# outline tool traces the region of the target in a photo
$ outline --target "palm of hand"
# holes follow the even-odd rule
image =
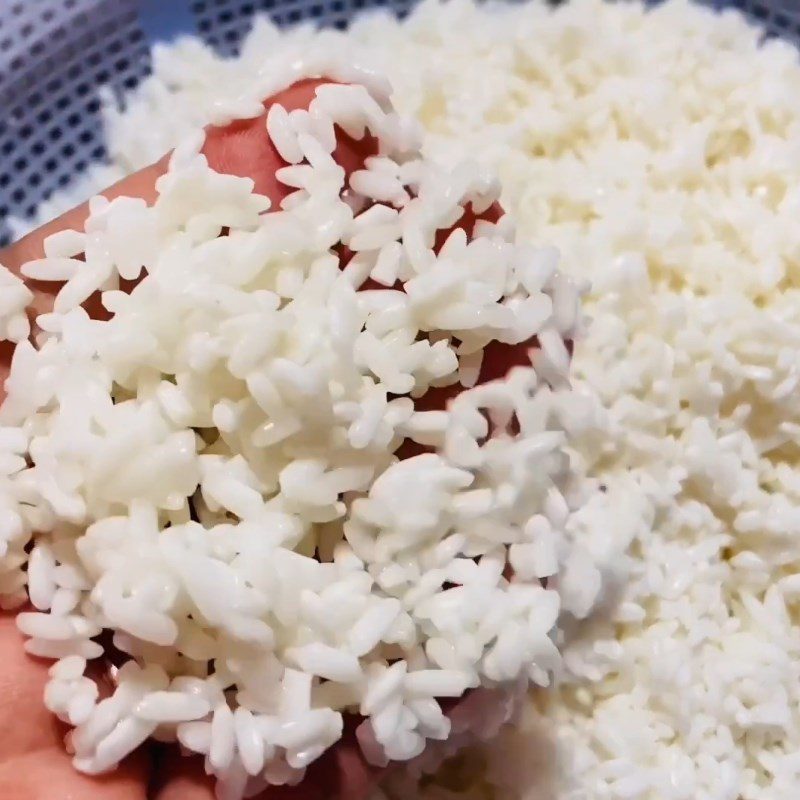
[[[74,769],[63,741],[67,729],[45,707],[42,700],[50,663],[25,654],[23,637],[16,628],[13,612],[0,617],[0,800],[199,800],[213,800],[213,784],[205,774],[202,759],[182,757],[175,747],[156,746],[139,750],[109,775],[98,777],[85,776]],[[253,178],[256,191],[269,196],[275,205],[289,191],[274,178],[276,169],[284,165],[264,133],[264,117],[208,131],[204,151],[212,167],[221,172]],[[314,785],[332,797],[339,791],[342,796],[357,800],[368,790],[369,772],[353,745],[344,744],[312,770],[302,787],[270,790],[270,800],[300,800],[317,796]],[[85,204],[30,234],[15,245],[0,252],[0,262],[16,273],[27,260],[41,257],[45,237],[59,230],[81,227],[89,213]],[[121,195],[138,196],[150,202],[155,198],[155,181],[167,168],[167,157],[103,192],[110,199]],[[303,80],[271,99],[289,109],[307,107],[319,82]],[[348,172],[362,164],[370,141],[358,143],[345,139],[335,155]],[[35,295],[31,310],[34,315],[49,310],[60,285],[40,282],[28,282]],[[0,381],[6,376],[14,349],[5,341],[0,346]],[[93,317],[104,312],[95,297],[86,308]]]
[[[211,780],[205,774],[201,757],[183,757],[174,746],[157,745],[141,748],[109,775],[94,778],[76,772],[64,744],[65,727],[44,707],[42,699],[49,663],[26,655],[12,612],[0,616],[0,800],[213,800],[214,792]],[[276,180],[275,171],[284,164],[264,132],[265,113],[262,117],[208,130],[204,152],[214,170],[253,179],[255,191],[270,197],[274,207],[290,190]],[[310,800],[322,797],[360,800],[367,796],[379,771],[365,763],[353,734],[352,726],[348,726],[344,738],[309,768],[301,786],[269,788],[269,800]],[[82,227],[89,213],[85,204],[40,228],[0,254],[0,262],[16,273],[25,262],[42,256],[44,238],[59,230]],[[124,180],[104,192],[109,199],[123,195],[141,197],[150,203],[156,197],[155,180],[168,169],[166,158]],[[375,150],[375,141],[368,137],[358,142],[340,133],[335,158],[347,173],[359,168]],[[279,102],[288,110],[307,107],[321,81],[299,81],[264,104]],[[58,283],[27,282],[34,294],[33,315],[51,310]],[[523,348],[500,349],[490,360],[502,375],[521,358],[525,363],[527,350]],[[425,408],[443,408],[453,391],[432,391],[425,398]],[[14,349],[6,342],[0,343],[0,382],[6,375]],[[468,207],[457,225],[470,232],[477,218]],[[91,298],[84,307],[94,318],[105,313],[97,298]],[[494,222],[503,212],[496,204],[479,217]],[[481,373],[482,382],[499,376]]]
[[[0,620],[0,727],[3,733],[0,737],[0,800],[38,800],[45,797],[74,800],[145,800],[147,790],[149,765],[144,753],[138,753],[111,775],[99,779],[82,775],[74,770],[63,742],[64,728],[43,705],[42,696],[47,677],[48,664],[27,655],[23,649],[23,638],[16,628],[13,615],[5,614]],[[201,784],[196,793],[184,793],[185,800],[204,800],[212,796]],[[174,796],[167,792],[155,796],[161,800]]]

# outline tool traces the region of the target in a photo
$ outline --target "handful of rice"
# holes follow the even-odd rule
[[[340,65],[306,64],[280,81],[321,74],[349,82],[321,85],[307,110],[270,109],[264,131],[287,164],[276,177],[294,190],[276,209],[243,178],[213,172],[202,154],[199,134],[175,150],[153,206],[137,198],[94,199],[84,231],[65,231],[46,240],[46,258],[24,265],[25,277],[65,280],[51,312],[38,317],[34,343],[28,340],[26,287],[6,270],[0,332],[17,343],[0,418],[0,589],[4,606],[34,605],[17,617],[29,652],[56,660],[44,698],[49,709],[73,728],[67,739],[78,770],[105,772],[151,736],[203,754],[225,797],[238,798],[271,784],[299,783],[307,767],[342,737],[344,717],[356,717],[358,743],[371,765],[415,759],[423,769],[470,737],[490,735],[513,713],[514,699],[530,682],[546,686],[560,663],[553,637],[560,605],[552,582],[569,540],[561,535],[576,494],[565,447],[583,423],[581,404],[568,385],[568,346],[579,329],[577,290],[558,270],[554,250],[516,244],[509,219],[479,220],[469,233],[456,225],[467,212],[482,215],[498,198],[496,183],[469,163],[445,170],[421,156],[415,127],[392,112],[382,81]],[[349,176],[332,155],[341,131],[354,138],[375,137],[379,152]],[[491,382],[480,380],[487,346],[530,349],[530,362]],[[220,110],[218,121],[262,113],[261,98],[281,87],[274,75]],[[86,661],[109,657],[97,637],[111,631],[113,694],[101,700]],[[474,714],[447,716],[440,701],[469,693]],[[421,411],[428,391],[454,386],[447,407]],[[98,291],[110,319],[92,320],[81,305]],[[129,294],[119,289],[120,279],[139,282]]]

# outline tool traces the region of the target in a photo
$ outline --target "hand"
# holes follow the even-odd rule
[[[0,728],[4,732],[0,739],[0,800],[178,800],[214,800],[213,781],[204,774],[202,757],[183,757],[173,745],[139,749],[110,774],[97,778],[76,772],[62,740],[67,729],[44,706],[42,700],[49,664],[24,652],[22,635],[16,629],[13,613],[0,617]],[[299,787],[276,787],[268,792],[268,800],[317,800],[321,797],[358,799],[366,797],[376,775],[363,760],[352,736],[345,736],[337,745],[309,768],[306,779]]]
[[[73,768],[63,740],[66,729],[42,704],[49,663],[25,654],[22,635],[16,629],[13,613],[0,617],[0,726],[5,733],[0,737],[0,800],[212,800],[214,783],[205,775],[201,757],[184,758],[173,745],[140,749],[113,772],[100,778],[82,775]],[[275,171],[284,165],[265,133],[266,111],[261,117],[207,130],[203,151],[214,170],[254,179],[255,191],[271,197],[274,208],[290,190],[276,180]],[[343,739],[308,770],[308,777],[300,787],[270,789],[269,800],[309,800],[322,794],[356,800],[367,795],[375,773],[363,760],[352,736]],[[64,229],[81,229],[90,212],[86,203],[32,232],[0,253],[0,262],[17,275],[23,263],[43,256],[43,242],[49,235]],[[125,195],[140,197],[151,203],[156,198],[155,181],[168,170],[167,155],[154,164],[126,178],[101,193],[109,199]],[[360,167],[373,150],[375,142],[368,137],[358,142],[340,133],[335,159],[348,173]],[[277,101],[288,110],[307,107],[319,82],[305,79],[265,102],[265,108]],[[35,295],[30,312],[34,316],[50,310],[61,284],[39,281],[26,281]],[[0,381],[5,379],[14,349],[10,342],[0,344]],[[86,306],[92,317],[105,313],[97,297]]]
[[[46,711],[41,700],[49,664],[25,655],[11,615],[0,619],[0,683],[4,699],[0,707],[0,723],[16,733],[0,741],[0,800],[49,800],[95,798],[99,800],[138,800],[147,797],[157,800],[209,800],[214,796],[212,782],[205,775],[200,757],[185,758],[172,746],[153,745],[141,749],[107,777],[91,778],[74,771],[63,743],[65,728]],[[261,117],[207,130],[203,151],[214,170],[253,179],[256,191],[272,198],[274,208],[290,190],[278,182],[274,172],[284,164],[264,132],[266,112]],[[342,740],[309,768],[306,778],[299,787],[269,789],[269,800],[304,800],[321,796],[362,800],[376,780],[377,771],[364,761],[350,726]],[[23,263],[42,256],[44,238],[60,230],[82,227],[89,214],[86,203],[33,232],[0,253],[0,262],[18,274]],[[137,196],[151,203],[156,197],[155,182],[168,168],[167,155],[154,164],[102,192],[109,199],[121,196]],[[504,376],[510,367],[528,362],[527,346],[510,347],[493,343],[487,349],[479,382]],[[375,150],[375,141],[368,137],[358,142],[339,132],[335,158],[348,174],[359,167]],[[279,102],[288,110],[307,107],[320,81],[301,81],[265,103]],[[27,281],[35,296],[30,310],[34,316],[50,310],[61,284],[41,281]],[[458,386],[431,390],[418,402],[423,409],[443,408],[458,390]],[[5,378],[13,349],[7,342],[0,351],[0,379]],[[470,234],[477,218],[469,207],[457,224]],[[95,296],[85,305],[91,316],[107,314]],[[480,217],[495,222],[503,212],[496,204]],[[410,456],[422,449],[415,445],[400,452],[401,458]],[[436,246],[442,246],[448,232],[441,231]]]
[[[66,728],[44,707],[42,699],[49,664],[26,655],[23,649],[23,637],[16,629],[13,613],[0,617],[0,725],[4,732],[0,739],[0,799],[5,800],[113,800],[145,800],[150,764],[147,754],[138,752],[128,759],[112,774],[99,778],[82,775],[72,767],[70,755],[65,751],[63,738]],[[183,793],[184,800],[206,800],[214,794],[203,787]]]

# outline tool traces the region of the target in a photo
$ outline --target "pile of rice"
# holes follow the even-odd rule
[[[560,604],[558,592],[546,585],[571,549],[563,527],[579,494],[564,445],[584,427],[588,405],[569,388],[569,342],[579,333],[578,294],[573,282],[559,274],[553,249],[514,244],[510,219],[480,219],[497,200],[498,184],[472,163],[446,169],[421,156],[416,125],[393,112],[382,80],[340,64],[332,48],[319,46],[312,58],[257,72],[230,101],[216,104],[214,122],[262,116],[263,99],[307,76],[325,76],[306,110],[271,104],[261,129],[285,162],[275,177],[292,190],[277,206],[254,190],[253,180],[214,172],[201,152],[202,129],[175,148],[152,205],[139,198],[92,198],[84,231],[64,230],[45,239],[45,257],[21,265],[23,277],[63,281],[50,312],[38,315],[32,344],[23,308],[31,294],[11,273],[2,326],[16,344],[0,415],[1,595],[6,606],[33,604],[16,618],[29,653],[57,660],[45,689],[45,705],[73,728],[66,739],[76,768],[91,775],[106,772],[151,736],[203,755],[222,799],[239,800],[273,784],[300,783],[308,767],[341,739],[349,716],[365,760],[376,768],[417,759],[410,771],[429,769],[464,742],[491,736],[510,716],[528,683],[547,687],[561,660],[553,639]],[[349,175],[337,161],[337,135],[374,142],[377,152]],[[103,699],[86,663],[111,654],[112,695]],[[518,347],[527,363],[492,381],[492,357]],[[447,406],[417,408],[416,400],[449,385],[459,389]],[[110,317],[93,320],[81,305],[98,292]],[[107,653],[98,638],[105,630],[114,649]],[[448,716],[442,703],[465,697]],[[120,280],[139,281],[127,294]]]
[[[108,109],[107,128],[114,165],[98,168],[77,195],[157,158],[198,122],[207,120],[232,77],[253,68],[264,52],[284,53],[332,39],[389,76],[398,110],[415,116],[426,129],[424,152],[448,163],[470,156],[497,170],[503,184],[502,203],[516,215],[519,241],[557,244],[565,271],[594,285],[586,305],[594,323],[575,351],[575,391],[593,400],[598,422],[571,443],[575,466],[592,490],[583,508],[569,520],[559,588],[564,669],[559,691],[531,704],[519,727],[425,785],[430,798],[480,797],[591,800],[795,800],[800,782],[800,607],[800,470],[798,466],[800,351],[800,67],[795,49],[778,41],[761,42],[761,33],[736,13],[719,14],[676,0],[646,11],[642,5],[581,0],[550,9],[537,2],[499,8],[459,2],[424,4],[402,25],[383,15],[361,18],[348,33],[278,32],[258,22],[238,61],[220,61],[196,42],[184,42],[156,53],[156,77],[129,98],[126,112]],[[48,217],[76,195],[53,201],[42,213]]]

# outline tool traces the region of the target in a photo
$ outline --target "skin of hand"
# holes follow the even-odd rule
[[[42,697],[50,662],[27,655],[23,650],[23,638],[15,626],[13,612],[0,616],[0,732],[0,800],[213,800],[213,781],[205,775],[201,757],[183,757],[174,746],[152,745],[139,749],[113,772],[98,779],[75,772],[63,741],[67,729],[44,708]],[[266,109],[277,101],[288,110],[307,108],[322,80],[303,80],[265,101],[265,112],[259,117],[207,129],[203,152],[212,168],[220,172],[253,179],[255,192],[269,196],[275,209],[290,189],[277,181],[275,171],[285,165],[265,133]],[[364,761],[354,735],[356,720],[346,720],[343,738],[308,769],[304,781],[297,787],[271,787],[261,800],[363,800],[382,772]],[[63,229],[81,229],[90,212],[86,203],[33,231],[0,253],[0,262],[17,275],[25,262],[42,257],[44,239]],[[155,183],[168,169],[169,154],[152,165],[124,179],[102,192],[105,197],[134,196],[153,202],[156,197]],[[512,347],[493,342],[486,348],[479,383],[504,376],[511,367],[528,363],[528,345]],[[366,158],[377,152],[377,142],[368,136],[358,142],[337,129],[337,148],[333,156],[348,174],[362,166]],[[25,282],[35,294],[28,313],[33,317],[50,310],[61,283],[29,280]],[[444,407],[460,388],[456,386],[431,390],[416,403],[421,411]],[[0,382],[6,378],[14,346],[4,342],[0,344]],[[469,206],[456,224],[470,235],[477,218]],[[96,296],[84,304],[93,317],[108,316]],[[397,454],[407,458],[425,450],[409,440]],[[494,222],[504,213],[496,203],[478,218]],[[437,235],[436,250],[443,245],[449,231]]]
[[[205,775],[201,757],[182,757],[175,747],[156,746],[141,748],[110,774],[98,778],[82,775],[73,768],[63,740],[67,729],[44,707],[42,698],[50,662],[27,655],[23,649],[23,637],[16,629],[13,612],[0,617],[0,800],[213,800],[213,781]],[[213,170],[253,179],[255,191],[270,197],[274,208],[290,190],[277,181],[275,171],[285,165],[265,132],[266,109],[261,117],[207,129],[203,152]],[[315,800],[320,797],[360,799],[366,796],[378,773],[362,760],[351,730],[340,742],[308,769],[306,778],[299,787],[276,787],[266,792],[270,800]],[[81,229],[90,212],[86,203],[37,229],[0,253],[0,262],[17,275],[25,262],[42,256],[45,237],[63,229]],[[120,196],[142,197],[150,203],[156,198],[155,181],[167,171],[167,157],[117,183],[102,193],[108,200]],[[338,147],[333,156],[348,174],[363,165],[364,159],[376,151],[376,142],[368,136],[358,142],[338,131]],[[265,102],[265,109],[277,101],[288,110],[307,108],[320,81],[302,80]],[[51,309],[60,282],[25,281],[35,295],[30,310],[32,317]],[[14,349],[10,342],[0,344],[0,381],[5,379]],[[105,312],[94,297],[86,308],[94,316]]]

